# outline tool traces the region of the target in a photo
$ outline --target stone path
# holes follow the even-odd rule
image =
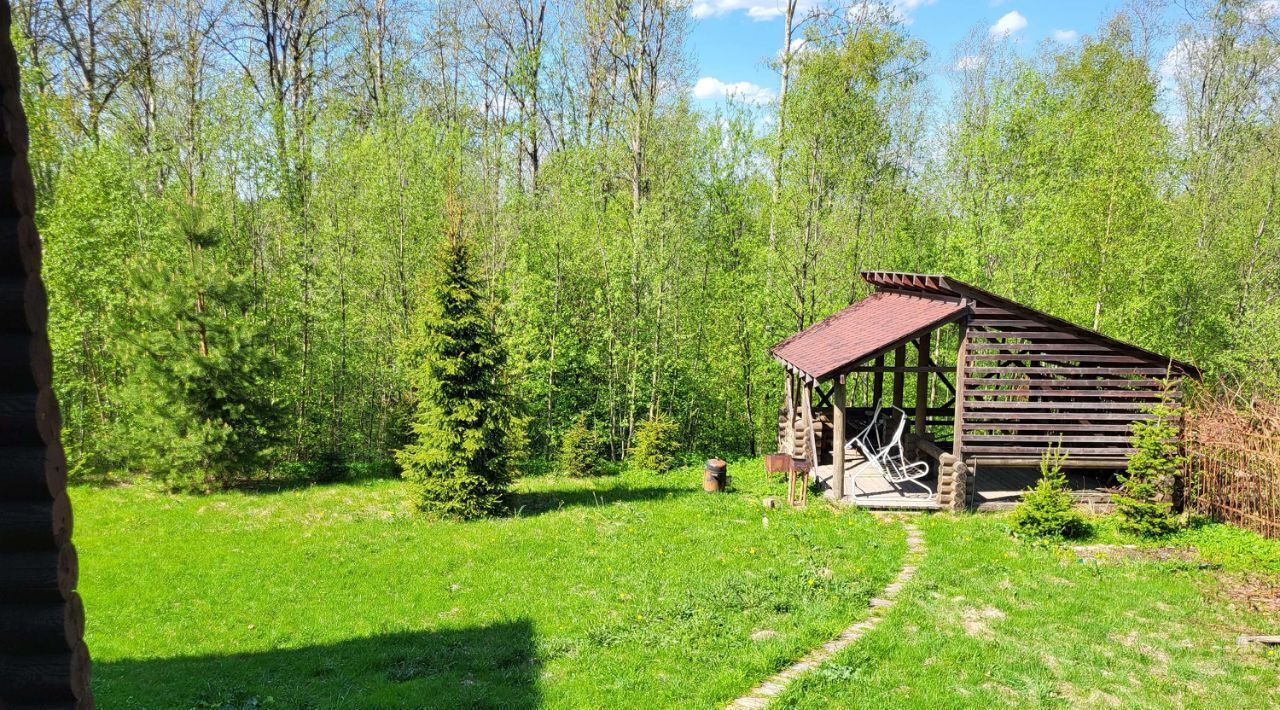
[[[893,581],[885,588],[880,596],[870,601],[870,613],[867,618],[850,626],[834,639],[813,650],[804,657],[771,677],[748,693],[727,705],[730,710],[739,710],[765,708],[775,697],[779,696],[790,682],[801,675],[816,668],[834,655],[857,641],[866,633],[877,626],[895,602],[897,596],[905,584],[911,580],[926,551],[923,536],[915,525],[909,522],[903,522],[907,535],[907,550],[903,566]]]

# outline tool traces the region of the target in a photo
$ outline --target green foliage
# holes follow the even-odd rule
[[[582,414],[562,435],[559,453],[556,463],[558,472],[573,476],[593,476],[602,472],[603,441],[599,434],[588,424],[586,415]]]
[[[634,469],[664,473],[670,471],[676,462],[676,455],[679,451],[678,427],[674,421],[660,413],[658,415],[637,425],[632,447],[629,453],[629,464]]]
[[[1178,523],[1172,511],[1171,499],[1174,477],[1182,467],[1183,459],[1179,453],[1177,439],[1179,432],[1176,422],[1180,411],[1166,400],[1147,409],[1154,418],[1133,422],[1131,444],[1136,451],[1132,454],[1125,474],[1120,477],[1122,493],[1114,498],[1122,530],[1143,537],[1156,537],[1169,534],[1177,529]]]
[[[443,517],[466,519],[492,515],[503,510],[513,471],[509,431],[514,419],[505,380],[506,350],[485,309],[481,290],[466,240],[454,232],[440,247],[441,272],[431,285],[428,301],[420,308],[421,327],[409,348],[410,357],[421,357],[415,384],[418,401],[412,427],[413,440],[396,454],[406,480],[411,481],[416,507]]]
[[[122,351],[120,358],[128,373],[116,395],[123,413],[115,422],[112,443],[127,453],[127,468],[148,474],[173,488],[198,489],[224,486],[239,477],[250,477],[274,458],[284,430],[285,410],[275,393],[283,359],[269,339],[269,324],[254,307],[259,296],[250,275],[233,274],[207,256],[205,249],[216,244],[217,234],[193,221],[186,224],[190,250],[187,268],[171,269],[153,261],[135,271],[129,287],[128,317],[118,335]]]
[[[1010,520],[1014,532],[1021,537],[1045,539],[1069,539],[1083,537],[1089,533],[1089,526],[1083,515],[1072,507],[1071,495],[1062,466],[1066,458],[1056,447],[1046,452],[1041,461],[1039,479],[1034,487],[1024,492],[1021,502],[1011,515]]]
[[[113,38],[99,77],[129,77],[125,84],[84,82],[66,49],[88,34],[83,13],[49,24],[37,3],[16,4],[14,30],[30,137],[65,445],[74,476],[107,473],[139,459],[114,432],[131,425],[131,363],[121,359],[135,270],[190,270],[188,246],[172,204],[201,204],[221,238],[201,258],[252,283],[252,316],[270,324],[264,338],[283,358],[269,391],[291,415],[279,424],[280,455],[300,477],[315,480],[337,472],[323,461],[387,462],[412,438],[419,359],[393,355],[418,338],[417,288],[432,271],[450,197],[466,203],[484,231],[472,245],[493,323],[511,352],[505,380],[515,423],[508,447],[553,462],[564,425],[586,412],[610,461],[624,458],[648,412],[661,411],[679,427],[687,452],[752,455],[771,443],[780,394],[768,347],[865,294],[858,269],[942,271],[1101,331],[1267,387],[1280,387],[1280,252],[1271,187],[1280,179],[1276,72],[1280,18],[1249,13],[1247,0],[1229,0],[1190,14],[1167,44],[1197,55],[1161,65],[1129,9],[1078,43],[1045,43],[1028,53],[989,35],[958,49],[952,107],[933,104],[925,72],[940,65],[910,28],[869,7],[804,20],[805,51],[786,54],[788,83],[777,104],[688,101],[682,70],[689,55],[679,30],[643,37],[626,2],[565,15],[545,44],[507,41],[503,24],[460,22],[461,42],[495,49],[490,62],[466,62],[455,53],[405,50],[436,41],[437,14],[389,6],[376,51],[347,51],[363,17],[311,4],[290,22],[308,41],[287,62],[336,70],[293,73],[254,54],[256,31],[219,51],[238,72],[206,71],[208,39],[268,26],[233,13],[169,22],[163,3],[133,3],[157,15],[104,12],[98,34]],[[569,103],[548,98],[596,85],[619,61],[647,67],[629,89]],[[688,7],[665,1],[652,6],[654,26],[679,19]],[[497,79],[511,101],[485,100]],[[607,67],[571,59],[601,56]]]

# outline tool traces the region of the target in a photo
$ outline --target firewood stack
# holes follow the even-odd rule
[[[78,569],[76,550],[71,543],[72,519],[66,487],[66,462],[60,439],[60,416],[51,385],[52,357],[46,331],[47,308],[41,274],[41,246],[33,220],[35,209],[34,183],[28,161],[27,122],[20,102],[18,61],[10,39],[10,8],[7,0],[0,1],[0,707],[83,708],[94,706],[89,688],[89,655],[83,640],[84,609],[76,588]]]

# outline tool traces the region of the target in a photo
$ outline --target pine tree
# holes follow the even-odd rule
[[[1122,494],[1113,497],[1120,517],[1122,530],[1142,537],[1157,537],[1173,532],[1178,524],[1170,501],[1174,479],[1183,464],[1177,442],[1179,431],[1176,423],[1180,412],[1167,390],[1162,401],[1148,409],[1151,419],[1135,421],[1132,426],[1131,444],[1136,451],[1131,455],[1125,475],[1120,476]]]
[[[136,269],[129,288],[130,314],[118,339],[128,374],[117,395],[125,415],[118,420],[113,437],[130,453],[130,467],[156,477],[173,489],[205,489],[225,486],[236,478],[254,474],[272,458],[285,424],[285,408],[274,392],[281,370],[281,356],[271,344],[269,324],[257,312],[258,292],[249,276],[234,273],[208,253],[220,238],[198,209],[183,209],[177,221],[186,241],[187,261],[178,268],[153,260]]]
[[[421,358],[415,383],[417,406],[412,425],[412,442],[396,453],[405,478],[412,483],[417,507],[443,517],[468,519],[500,512],[511,481],[512,441],[508,435],[514,420],[504,380],[506,349],[487,314],[466,241],[452,226],[438,256],[442,269],[431,288],[429,301],[419,310],[423,320],[408,351]]]

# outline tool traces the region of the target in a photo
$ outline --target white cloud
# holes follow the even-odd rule
[[[745,102],[755,104],[763,104],[773,101],[775,97],[774,91],[747,81],[732,83],[726,83],[714,77],[701,77],[695,84],[692,90],[693,95],[699,99],[720,99],[732,97]]]
[[[1004,37],[1009,36],[1025,28],[1028,23],[1027,19],[1017,11],[1011,11],[1003,16],[993,25],[989,29],[989,33],[994,36]]]
[[[783,17],[786,0],[699,0],[691,6],[691,14],[696,19],[703,19],[722,16],[737,11],[742,11],[755,21],[767,21]],[[797,7],[797,13],[802,14],[809,11],[816,4],[816,0],[800,0]]]
[[[1079,36],[1077,31],[1066,29],[1056,29],[1053,33],[1053,38],[1060,43],[1069,44],[1076,42]]]
[[[1256,24],[1264,24],[1269,20],[1280,15],[1280,0],[1261,0],[1254,3],[1243,11],[1242,16],[1248,22]]]
[[[803,38],[794,38],[790,45],[790,51],[793,56],[799,55],[803,51],[807,44],[807,40]],[[781,61],[784,53],[782,49],[779,49],[776,54],[777,58]]]
[[[1209,48],[1208,40],[1187,38],[1184,37],[1175,43],[1160,61],[1159,72],[1165,80],[1178,80],[1190,75],[1199,59]]]
[[[786,0],[695,0],[689,9],[693,18],[698,20],[722,16],[736,12],[742,12],[755,21],[771,21],[784,17]],[[860,12],[868,16],[873,16],[868,10],[873,10],[897,21],[910,22],[909,13],[923,7],[935,4],[938,0],[868,0],[863,2],[854,2],[849,8],[851,17]],[[799,0],[796,9],[797,16],[804,16],[823,3],[834,4],[831,0]]]
[[[953,70],[961,72],[979,68],[985,64],[985,58],[979,55],[968,55],[958,58],[953,66]]]

